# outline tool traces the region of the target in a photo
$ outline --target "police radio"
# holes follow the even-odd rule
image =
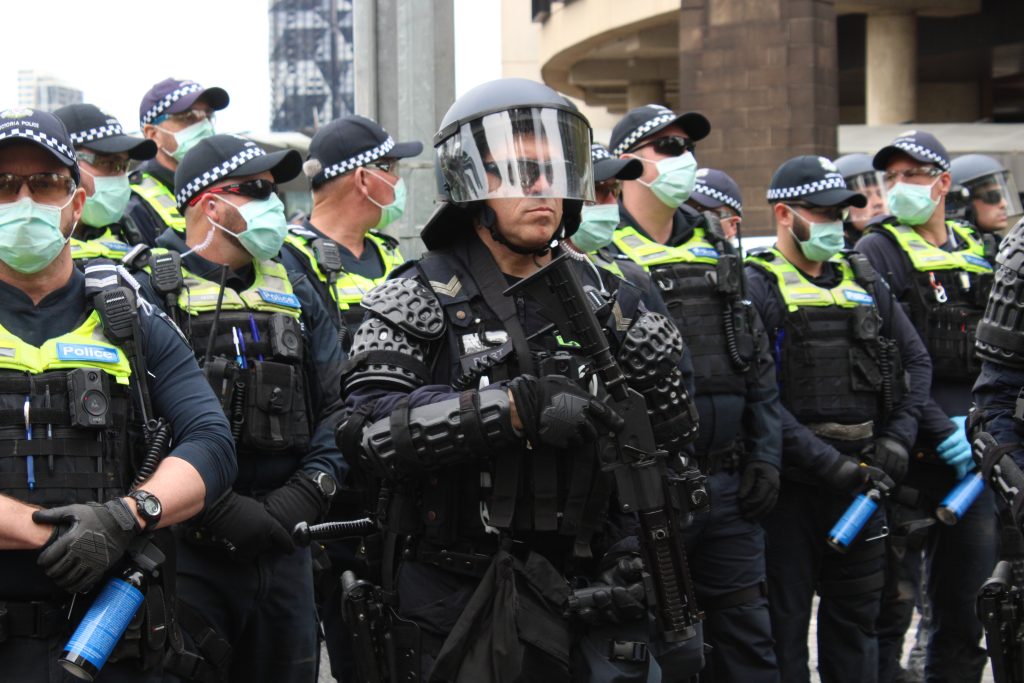
[[[68,372],[67,378],[71,425],[75,427],[90,428],[102,428],[111,426],[109,381],[107,374],[97,369],[77,368]]]
[[[181,269],[180,255],[175,252],[166,252],[152,255],[149,262],[151,274],[150,281],[155,291],[165,297],[169,294],[177,294],[183,286],[183,280]]]
[[[317,263],[325,273],[333,274],[340,272],[343,268],[340,252],[337,243],[332,240],[321,238],[317,238],[312,241],[310,245]]]

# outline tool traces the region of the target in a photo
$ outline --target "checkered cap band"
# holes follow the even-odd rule
[[[949,162],[940,155],[928,148],[914,142],[906,141],[897,141],[893,143],[893,147],[903,150],[911,154],[923,157],[938,165],[943,171],[947,171],[951,168]]]
[[[715,188],[699,183],[694,186],[693,192],[701,194],[713,198],[734,209],[738,212],[742,212],[742,207],[741,203],[731,196]]]
[[[324,169],[322,173],[325,180],[330,179],[359,167],[370,163],[385,156],[396,144],[393,138],[389,136],[386,140],[376,147],[358,154]]]
[[[149,124],[173,104],[184,96],[196,92],[203,90],[202,86],[197,83],[188,83],[174,90],[166,95],[149,109],[142,118],[141,125]]]
[[[679,117],[673,112],[667,111],[647,121],[633,131],[623,139],[624,140],[611,151],[613,155],[618,156],[624,153],[638,141],[655,128],[674,120]]]
[[[591,156],[592,162],[613,158],[610,152],[602,145],[596,144],[592,144],[591,149]]]
[[[76,160],[75,151],[63,142],[43,132],[34,130],[29,128],[21,128],[15,127],[0,132],[0,140],[12,138],[29,139],[42,143],[58,152],[71,160]]]
[[[125,135],[121,125],[117,123],[113,123],[79,132],[70,132],[69,136],[73,144],[79,145],[85,142],[100,140],[108,137]]]
[[[794,187],[778,188],[770,188],[767,193],[767,200],[772,201],[797,198],[832,189],[847,189],[846,185],[842,177],[831,177]]]
[[[221,164],[205,172],[200,176],[187,183],[176,195],[176,200],[179,208],[186,206],[189,200],[196,196],[199,192],[213,184],[245,163],[257,157],[263,156],[267,153],[258,146],[247,147]]]

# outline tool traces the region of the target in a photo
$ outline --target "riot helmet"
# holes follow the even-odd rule
[[[852,153],[840,157],[833,162],[843,177],[848,188],[865,196],[868,204],[863,208],[852,207],[845,222],[859,233],[865,229],[871,220],[888,213],[884,177],[884,172],[874,168],[871,155],[861,153]]]
[[[422,237],[428,249],[438,248],[452,243],[464,228],[478,218],[497,241],[520,253],[545,252],[548,247],[526,251],[509,243],[500,233],[482,202],[491,199],[520,198],[557,198],[563,200],[562,220],[551,240],[570,237],[578,228],[582,203],[594,201],[592,162],[590,154],[591,128],[585,117],[566,99],[548,86],[527,79],[508,78],[489,82],[474,88],[458,99],[446,113],[434,138],[435,160],[444,201],[424,227]]]
[[[1023,214],[1020,197],[1012,173],[994,158],[979,154],[969,154],[958,157],[951,162],[952,189],[947,200],[947,217],[968,221],[984,232],[1004,231]]]

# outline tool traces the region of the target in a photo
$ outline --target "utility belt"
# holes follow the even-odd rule
[[[712,450],[705,454],[696,456],[697,465],[702,473],[709,476],[722,472],[731,474],[737,472],[741,467],[743,447],[741,441],[738,439],[721,448]]]
[[[71,597],[64,600],[21,601],[0,601],[0,643],[12,638],[48,639],[68,631],[71,624],[76,623],[73,615],[69,617],[68,608],[71,602]],[[79,604],[74,610],[79,618],[85,613],[84,604]]]
[[[533,544],[492,535],[476,544],[458,544],[452,547],[447,547],[421,540],[407,539],[401,551],[402,558],[430,565],[451,573],[476,579],[482,578],[499,552],[504,550],[523,562],[531,552],[543,555],[555,567],[564,571],[571,562],[572,552],[568,546],[562,561],[539,549]],[[566,571],[566,576],[570,577],[576,572]]]

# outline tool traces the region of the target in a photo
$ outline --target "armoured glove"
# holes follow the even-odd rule
[[[771,464],[763,461],[753,460],[747,463],[743,471],[738,494],[742,516],[751,521],[758,521],[768,515],[774,508],[778,498],[780,486],[780,474],[778,468]]]
[[[611,566],[603,571],[595,582],[587,587],[573,591],[569,596],[568,611],[588,624],[629,623],[642,619],[646,615],[645,590],[642,581],[643,562],[640,557],[630,555],[621,557]]]
[[[958,479],[962,479],[973,467],[970,443],[967,438],[965,425],[966,421],[966,416],[956,416],[951,418],[955,431],[944,439],[937,447],[938,454],[943,461],[956,469]]]
[[[852,495],[860,493],[866,485],[876,486],[887,491],[895,487],[893,480],[883,471],[879,468],[859,463],[852,457],[840,454],[835,464],[821,476],[828,485],[838,491]]]
[[[264,505],[268,513],[286,529],[293,529],[299,522],[316,523],[327,511],[327,502],[314,481],[303,472],[297,472],[287,483],[268,494],[264,500]]]
[[[519,416],[528,439],[535,445],[543,444],[557,448],[568,448],[595,441],[599,435],[612,431],[619,432],[623,426],[623,419],[603,402],[592,396],[569,378],[558,375],[548,375],[540,378],[524,375],[513,380],[509,387]]]
[[[284,554],[292,551],[294,547],[289,531],[269,513],[263,503],[255,499],[232,492],[200,516],[200,528],[207,539],[225,547],[231,554],[241,560],[251,560],[260,555],[274,553]]]
[[[866,448],[863,454],[864,459],[881,469],[897,484],[901,482],[906,475],[909,464],[909,453],[905,446],[898,441],[890,437],[880,437],[871,445]]]
[[[92,502],[34,511],[33,519],[37,524],[54,524],[54,533],[40,553],[37,562],[46,574],[60,587],[70,592],[78,593],[87,591],[121,558],[131,542],[143,530],[124,501],[119,498],[103,504]]]

